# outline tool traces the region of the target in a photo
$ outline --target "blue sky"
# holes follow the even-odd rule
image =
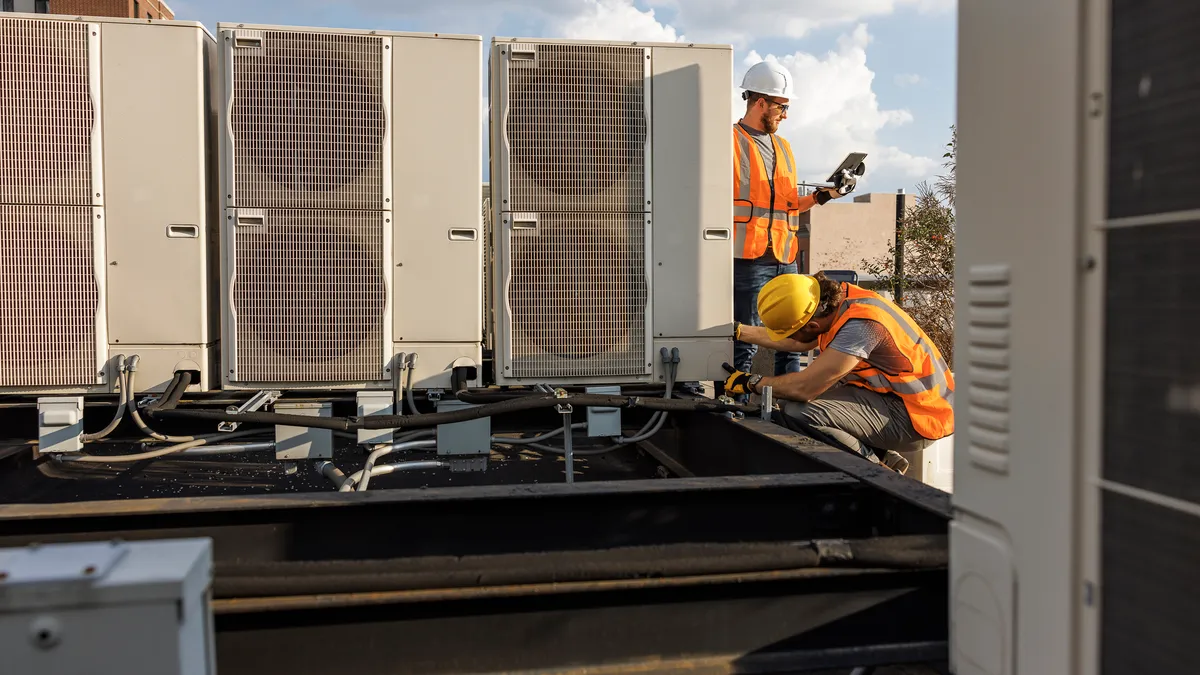
[[[795,73],[798,93],[780,133],[791,141],[804,179],[821,180],[848,151],[868,151],[868,173],[860,184],[861,191],[912,191],[917,183],[941,172],[942,155],[955,112],[956,0],[671,0],[435,0],[431,2],[399,0],[168,0],[178,19],[202,21],[213,32],[218,21],[441,32],[507,36],[712,42],[734,44],[735,83],[755,60],[776,59]],[[731,91],[731,123],[735,117],[738,90]]]

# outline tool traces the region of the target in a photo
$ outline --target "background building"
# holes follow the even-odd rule
[[[0,10],[33,13],[49,13],[79,16],[100,16],[174,20],[174,14],[168,5],[160,0],[0,0]]]
[[[823,270],[854,270],[863,275],[862,260],[875,260],[889,255],[889,246],[894,246],[898,198],[903,198],[905,211],[916,205],[916,194],[898,195],[894,193],[867,193],[856,197],[851,201],[836,200],[810,210],[801,216],[802,227],[808,228],[809,238],[801,238],[798,260],[802,274]]]
[[[48,0],[0,0],[0,11],[32,13],[49,13]]]

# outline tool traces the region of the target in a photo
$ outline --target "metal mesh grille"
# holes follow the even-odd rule
[[[505,130],[510,150],[510,204],[504,205],[506,210],[535,212],[572,211],[647,212],[645,197],[645,148],[647,137],[645,82],[646,52],[643,48],[578,45],[538,45],[536,63],[508,62],[508,115]]]
[[[238,206],[272,208],[289,207],[383,209],[383,144],[385,117],[382,83],[382,40],[373,36],[265,31],[260,46],[232,47],[233,101],[231,115],[234,149],[236,202]]]
[[[635,375],[647,373],[646,332],[647,283],[645,271],[645,215],[591,213],[575,214],[541,213],[537,232],[522,233],[511,238],[512,278],[508,293],[512,318],[513,377],[529,377]]]
[[[235,227],[236,277],[233,290],[237,344],[237,382],[358,382],[383,380],[383,328],[386,291],[383,275],[383,213],[357,211],[268,210],[261,225],[246,225],[243,217]]]
[[[94,113],[89,87],[89,25],[76,22],[17,19],[0,19],[0,124],[0,203],[17,204],[92,205],[91,135]]]
[[[96,383],[98,367],[96,356],[96,326],[99,292],[95,277],[93,211],[90,206],[32,206],[0,205],[0,386],[75,386]]]

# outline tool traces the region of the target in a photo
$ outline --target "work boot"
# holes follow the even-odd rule
[[[882,463],[889,468],[902,475],[905,474],[911,463],[899,453],[890,449],[886,453]]]

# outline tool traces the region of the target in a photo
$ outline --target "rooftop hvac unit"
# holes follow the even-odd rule
[[[448,387],[453,364],[479,364],[482,338],[482,224],[478,205],[482,158],[482,46],[480,37],[219,23],[222,48],[223,187],[226,216],[223,240],[224,384],[230,388],[390,387],[397,353],[417,354],[414,387]]]
[[[960,3],[959,111],[956,355],[961,359],[956,414],[954,520],[951,531],[951,669],[960,675],[1003,674],[1200,672],[1200,653],[1192,646],[1196,599],[1200,593],[1200,462],[1195,448],[1200,425],[1200,360],[1195,349],[1200,313],[1195,286],[1200,279],[1200,136],[1200,53],[1193,45],[1200,22],[1194,3],[1143,3],[1096,0],[1014,0]],[[1008,195],[1051,183],[1056,187],[1014,207]]]
[[[208,305],[216,254],[209,249],[216,223],[215,186],[207,170],[216,113],[207,96],[216,43],[199,23],[0,13],[0,392],[103,392],[115,389],[117,355],[139,355],[138,390],[164,389],[176,370],[195,371],[194,388],[209,388],[216,331]]]
[[[732,157],[730,103],[732,52],[728,46],[496,38],[490,56],[493,230],[496,264],[491,267],[495,325],[496,380],[501,384],[638,382],[663,379],[660,347],[680,349],[679,380],[724,380],[721,363],[732,359]]]

